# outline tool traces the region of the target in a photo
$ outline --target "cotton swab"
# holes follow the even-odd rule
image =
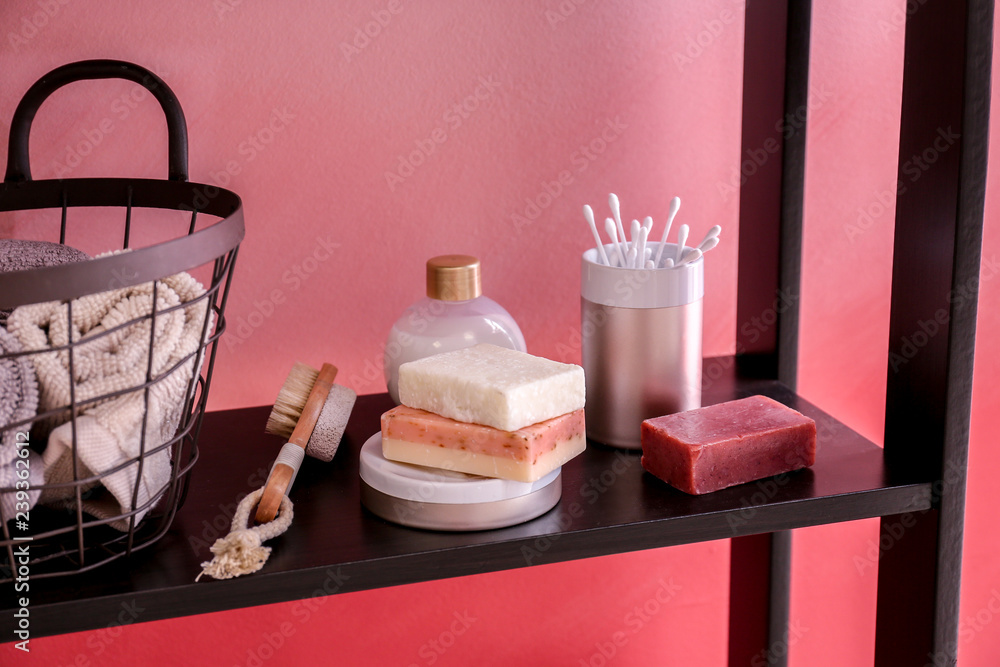
[[[714,248],[719,242],[719,237],[715,236],[702,241],[702,243],[697,246],[702,252],[703,254]]]
[[[611,218],[605,218],[605,230],[611,240],[611,244],[616,255],[622,262],[622,266],[624,267],[625,256],[618,238],[615,223]],[[616,261],[609,265],[613,266],[618,265],[618,261]]]
[[[675,266],[679,264],[682,258],[689,232],[689,226],[686,224],[682,224],[679,229],[678,234],[678,238],[677,249],[674,264]]]
[[[597,245],[596,246],[599,257],[607,266],[611,264],[604,248],[604,245],[599,235],[596,225],[592,209],[589,205],[583,205],[583,214],[591,230]]]
[[[609,196],[609,205],[612,211],[621,242],[626,244],[627,249],[627,242],[620,214],[620,203],[616,194],[612,193]]]
[[[583,205],[583,213],[595,241],[597,249],[598,263],[617,268],[640,269],[676,268],[698,261],[706,253],[718,245],[722,226],[716,225],[710,228],[698,245],[688,248],[686,244],[690,236],[689,224],[681,224],[678,230],[676,249],[670,253],[671,257],[664,257],[664,251],[670,231],[681,204],[680,197],[672,197],[667,222],[658,247],[654,253],[649,238],[653,225],[652,216],[646,216],[641,223],[636,219],[631,219],[630,235],[626,235],[621,217],[620,202],[616,194],[610,193],[609,204],[614,217],[604,218],[605,231],[610,239],[610,244],[604,244],[598,230],[593,210],[589,205]]]
[[[654,266],[659,266],[661,257],[662,257],[665,246],[666,240],[669,234],[673,221],[679,210],[681,203],[680,198],[675,196],[671,201],[667,223],[662,235],[659,248],[654,261]]]
[[[693,248],[687,250],[680,262],[675,264],[674,268],[697,261],[703,254],[701,250],[697,248]]]
[[[706,244],[709,240],[713,238],[717,238],[721,232],[721,226],[716,225],[711,228],[707,232],[702,240],[696,247],[701,247]]]
[[[647,248],[648,229],[644,227],[641,227],[638,235],[637,262],[636,268],[643,268],[647,259],[647,252],[652,249]]]

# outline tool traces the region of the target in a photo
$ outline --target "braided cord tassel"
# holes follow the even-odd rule
[[[247,495],[239,504],[233,518],[230,533],[224,537],[217,540],[210,549],[214,556],[212,560],[202,563],[202,571],[195,580],[196,582],[206,574],[216,579],[227,579],[252,573],[261,569],[266,562],[272,549],[261,544],[284,533],[290,527],[293,517],[293,504],[287,496],[283,497],[278,514],[273,521],[249,528],[250,513],[255,508],[265,490],[261,488]]]

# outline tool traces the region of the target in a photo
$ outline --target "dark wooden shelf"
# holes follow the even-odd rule
[[[396,526],[367,513],[359,502],[358,450],[378,428],[378,416],[393,405],[387,395],[360,396],[342,445],[331,464],[307,459],[292,491],[296,514],[290,531],[270,543],[275,549],[262,572],[230,581],[194,580],[215,538],[225,533],[235,505],[246,493],[260,486],[282,442],[262,433],[269,406],[208,413],[200,441],[201,454],[189,494],[168,534],[154,546],[130,558],[85,574],[30,581],[32,637],[105,627],[117,618],[124,605],[137,604],[144,609],[139,621],[148,621],[298,599],[321,592],[348,592],[499,570],[921,510],[931,506],[931,484],[894,479],[885,468],[881,449],[775,381],[734,379],[731,359],[708,359],[705,369],[725,369],[724,377],[707,383],[706,404],[758,393],[768,395],[816,419],[820,435],[817,460],[814,468],[697,497],[682,494],[641,470],[639,454],[591,444],[586,452],[563,468],[563,499],[552,511],[532,521],[506,529],[468,533],[441,533]],[[0,587],[0,633],[13,637],[13,583]]]

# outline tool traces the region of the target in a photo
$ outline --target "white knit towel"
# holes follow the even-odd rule
[[[184,272],[157,281],[155,329],[148,406],[141,385],[145,382],[149,357],[153,283],[88,295],[72,301],[74,394],[79,409],[75,423],[78,462],[77,479],[101,474],[127,462],[132,463],[114,473],[105,474],[94,486],[101,484],[114,496],[114,503],[100,497],[84,499],[84,510],[102,519],[130,512],[137,482],[136,508],[164,493],[170,480],[170,447],[142,458],[142,471],[139,479],[140,442],[145,413],[145,453],[173,438],[181,419],[190,378],[199,371],[204,354],[200,344],[207,307],[205,300],[166,313],[162,310],[189,302],[205,293],[202,285]],[[73,422],[69,421],[70,387],[68,350],[58,350],[31,355],[38,376],[41,412],[67,407],[67,411],[48,423],[52,430],[43,456],[46,485],[73,481]],[[17,336],[26,350],[54,349],[69,342],[67,305],[57,302],[20,306],[9,316],[8,329]],[[73,507],[76,492],[70,487],[44,489],[40,503]],[[109,524],[120,530],[128,530],[127,519]],[[108,395],[128,388],[134,390],[113,398]],[[135,514],[137,523],[149,508]],[[174,366],[193,353],[192,357],[174,370]],[[210,336],[213,320],[204,331]]]

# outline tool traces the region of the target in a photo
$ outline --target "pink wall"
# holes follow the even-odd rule
[[[0,22],[6,29],[0,52],[0,119],[7,124],[17,99],[43,73],[66,62],[97,57],[132,60],[160,74],[180,96],[190,127],[192,180],[226,185],[244,196],[248,229],[227,314],[234,328],[220,353],[211,400],[214,409],[270,403],[293,361],[331,361],[341,368],[340,380],[361,393],[383,392],[380,345],[397,314],[422,292],[423,261],[434,254],[465,251],[483,259],[485,290],[519,319],[531,353],[578,362],[578,255],[589,243],[579,206],[590,202],[599,213],[610,190],[619,193],[626,216],[653,215],[660,225],[674,194],[685,199],[680,218],[697,238],[714,223],[724,226],[724,242],[708,259],[705,354],[733,352],[738,198],[724,188],[739,166],[742,2],[499,2],[421,4],[395,0],[350,3],[297,2],[292,9],[239,0],[128,3],[128,9],[54,2],[3,2]],[[248,664],[273,654],[267,664],[303,664],[307,659],[356,665],[593,664],[617,631],[627,634],[612,663],[635,665],[723,665],[726,643],[728,544],[718,542],[325,598],[310,606],[297,602],[32,641],[31,664],[161,664],[168,653],[189,664]],[[891,206],[856,235],[851,226],[894,182],[901,66],[900,2],[838,1],[817,5],[807,191],[801,391],[875,441],[881,439],[892,227]],[[35,177],[165,174],[164,124],[153,100],[125,83],[79,84],[58,94],[39,112],[31,146]],[[792,664],[855,665],[871,662],[876,573],[857,565],[877,537],[877,523],[869,521],[796,531]],[[996,304],[1000,287],[991,263],[984,268],[968,507],[961,665],[994,665],[1000,653],[1000,633],[991,624],[1000,586],[992,512],[1000,494],[988,475],[1000,462],[987,434],[996,432],[998,348]],[[1000,253],[995,207],[1000,184],[991,179],[984,258]],[[0,235],[30,236],[36,228],[21,218],[0,223]],[[670,589],[669,601],[641,618],[634,610]],[[0,647],[5,662],[15,655],[9,645]]]

